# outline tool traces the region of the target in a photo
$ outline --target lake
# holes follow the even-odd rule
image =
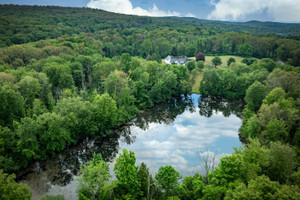
[[[241,143],[239,139],[238,130],[241,125],[241,113],[243,106],[242,101],[232,101],[201,97],[200,95],[193,94],[172,99],[167,102],[158,105],[150,109],[146,110],[137,117],[125,125],[112,132],[109,136],[99,139],[86,139],[74,147],[70,147],[53,158],[43,162],[37,162],[17,174],[19,180],[24,183],[28,184],[33,193],[32,199],[39,199],[46,194],[63,194],[66,199],[77,199],[76,187],[79,183],[75,180],[79,175],[79,171],[80,165],[89,161],[92,157],[93,153],[101,153],[105,161],[111,162],[110,168],[113,176],[113,164],[117,155],[124,148],[135,152],[137,164],[144,162],[150,169],[150,173],[154,174],[160,166],[171,165],[176,169],[184,176],[192,175],[195,173],[205,173],[203,162],[204,156],[215,157],[216,166],[222,156],[230,154],[234,151],[233,147],[238,147]]]

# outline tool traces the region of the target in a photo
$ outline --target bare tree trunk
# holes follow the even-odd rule
[[[200,151],[200,156],[202,160],[206,178],[208,177],[209,172],[213,171],[215,168],[215,163],[216,153],[210,152],[208,147],[207,149],[206,147],[206,151]]]

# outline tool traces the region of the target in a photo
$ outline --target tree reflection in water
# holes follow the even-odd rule
[[[223,99],[213,97],[209,96],[200,96],[198,101],[199,113],[201,116],[210,117],[215,113],[217,112],[221,112],[225,117],[229,117],[232,114],[236,115],[237,117],[242,118],[242,113],[244,106],[244,101],[240,100],[228,99],[223,98]]]
[[[168,124],[172,123],[176,118],[178,115],[182,114],[185,110],[189,110],[191,112],[195,112],[195,106],[191,97],[189,96],[180,96],[182,97],[175,98],[168,101],[164,103],[162,103],[154,107],[144,111],[144,112],[137,117],[134,121],[134,125],[138,127],[143,130],[145,130],[149,128],[149,124],[151,123]]]

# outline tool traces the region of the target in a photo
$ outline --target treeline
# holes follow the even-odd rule
[[[119,56],[124,53],[128,53],[132,56],[137,56],[145,58],[148,56],[152,59],[158,61],[170,54],[175,55],[182,55],[192,57],[199,51],[208,54],[226,54],[245,56],[250,56],[258,58],[271,58],[275,60],[280,60],[296,66],[300,66],[300,41],[289,39],[280,39],[276,37],[254,36],[243,33],[231,32],[236,30],[234,29],[213,28],[213,22],[188,19],[172,18],[155,18],[124,15],[86,8],[38,7],[40,6],[14,6],[2,5],[0,8],[1,13],[0,18],[0,47],[4,47],[16,44],[20,44],[54,38],[79,35],[86,37],[87,36],[92,40],[96,41],[97,49],[103,52],[103,56],[110,57]],[[82,39],[72,37],[69,42],[82,43]],[[72,45],[66,42],[64,45],[72,48]],[[224,23],[225,28],[231,25]],[[85,51],[85,55],[91,52]]]

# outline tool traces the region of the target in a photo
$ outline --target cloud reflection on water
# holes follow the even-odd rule
[[[191,112],[187,109],[181,114],[177,116],[173,122],[168,124],[154,122],[148,123],[148,128],[144,130],[134,125],[130,127],[130,131],[135,137],[135,142],[129,145],[123,142],[121,137],[119,147],[120,151],[124,148],[135,152],[138,165],[142,162],[146,163],[151,169],[152,172],[157,171],[160,166],[167,165],[172,165],[185,176],[198,172],[202,173],[204,172],[201,166],[201,161],[200,152],[204,152],[208,149],[216,154],[216,163],[218,163],[220,158],[225,155],[230,154],[234,151],[232,147],[238,147],[240,143],[238,135],[238,129],[241,124],[241,119],[232,114],[225,118],[221,112],[214,112],[209,118],[199,115],[200,110],[196,104],[195,112]],[[192,100],[197,104],[195,100],[198,96],[194,95]]]

